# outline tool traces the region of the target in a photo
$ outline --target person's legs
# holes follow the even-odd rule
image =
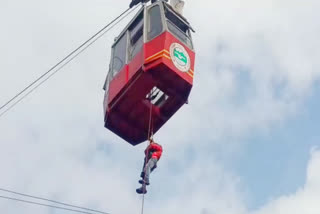
[[[143,179],[145,176],[145,172],[146,162],[146,158],[144,158],[144,161],[142,171],[140,175],[141,178]]]
[[[151,169],[151,174],[157,167],[157,165],[156,165],[152,168]]]
[[[146,194],[147,192],[146,186],[145,185],[141,185],[143,186],[137,189],[136,190],[137,193],[140,194]]]
[[[157,164],[157,159],[153,158],[151,158],[146,165],[145,172],[145,174],[144,179],[145,183],[149,183],[149,179],[151,171],[151,170],[155,168]]]
[[[141,185],[143,186],[135,190],[139,194],[145,194],[147,193],[146,186],[150,184],[149,180],[150,174],[157,166],[157,159],[153,158],[151,158],[148,162],[147,164],[143,164],[145,165],[144,172],[141,173],[144,173],[143,180],[140,180],[139,183],[143,184]],[[146,162],[146,159],[145,160]]]

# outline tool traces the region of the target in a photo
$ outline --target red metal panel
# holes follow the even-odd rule
[[[124,67],[114,78],[110,83],[109,90],[108,103],[109,105],[112,101],[113,103],[114,98],[118,96],[120,91],[124,89],[126,85],[130,80],[139,70],[142,66],[143,62],[143,49],[140,49],[142,50],[138,53],[136,55],[133,59],[129,64],[124,66]]]
[[[150,112],[150,102],[146,100],[146,96],[155,85],[170,97],[162,107],[153,106],[152,114],[154,123],[154,134],[184,105],[187,100],[193,84],[193,75],[195,55],[194,52],[184,45],[170,33],[165,32],[158,37],[144,45],[143,49],[133,59],[110,83],[108,109],[108,118],[105,124],[107,128],[121,137],[133,145],[135,145],[147,140],[148,134],[148,128]],[[183,46],[190,58],[190,71],[186,72],[180,71],[174,64],[171,58],[170,47],[173,43],[177,43]]]
[[[165,47],[164,48],[166,37],[166,31],[159,36],[144,45],[144,53],[145,51],[144,58],[144,62],[150,57],[159,52],[163,50]]]
[[[145,45],[145,59],[146,63],[150,57],[155,56],[162,51],[165,51],[164,55],[169,56],[167,57],[162,57],[163,62],[173,71],[177,73],[180,76],[187,81],[192,85],[193,83],[193,76],[195,60],[195,53],[188,47],[181,42],[176,38],[169,32],[164,32],[164,33],[155,39],[151,41]],[[183,46],[187,52],[190,58],[190,72],[183,72],[181,71],[173,64],[170,53],[170,47],[173,43],[177,43]],[[147,64],[146,66],[146,70],[150,69],[155,66],[157,66],[160,62],[161,64],[160,58],[158,58],[156,63],[152,62],[152,64]]]
[[[167,32],[166,35],[166,42],[165,46],[170,52],[170,48],[171,44],[176,43],[177,43],[183,46],[187,52],[190,58],[190,63],[191,61],[190,68],[193,72],[194,70],[195,54],[189,47],[185,45],[176,38],[169,32]],[[171,59],[169,64],[167,64],[167,65],[180,76],[190,83],[192,86],[193,82],[193,77],[192,77],[187,73],[189,72],[183,72],[176,68]],[[170,57],[172,57],[171,55]]]

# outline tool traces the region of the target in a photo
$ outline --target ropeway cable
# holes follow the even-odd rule
[[[34,81],[18,93],[3,105],[0,107],[0,111],[7,107],[10,104],[27,91],[27,93],[15,102],[4,111],[0,114],[0,118],[4,115],[24,99],[44,83],[54,75],[57,73],[79,55],[83,52],[94,43],[108,32],[120,22],[134,11],[139,5],[135,6],[129,13],[127,13],[130,9],[130,8],[126,10],[96,33],[83,43],[77,48],[64,58],[47,71]],[[34,85],[36,86],[29,91],[28,91]],[[37,85],[35,85],[39,82],[41,82]],[[50,72],[55,71],[52,73]],[[48,76],[46,75],[51,74]]]
[[[93,212],[82,211],[80,210],[72,209],[64,207],[62,207],[46,204],[35,202],[24,200],[16,198],[9,197],[0,195],[1,200],[2,199],[5,199],[18,202],[22,202],[24,203],[36,205],[46,207],[58,209],[67,211],[79,213],[84,214],[96,214]]]
[[[42,197],[32,195],[19,192],[7,189],[1,188],[0,187],[0,191],[12,194],[21,196],[38,200],[45,201],[52,203],[59,204],[57,205],[62,205],[68,207],[79,209],[89,212],[93,212],[103,214],[110,214],[105,212],[104,212],[88,208],[83,207],[70,204],[69,203],[61,202],[54,200],[49,199]],[[0,197],[0,198],[4,198],[10,200],[12,199],[9,199],[4,196],[2,197]]]

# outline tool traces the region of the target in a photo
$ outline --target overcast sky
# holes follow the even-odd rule
[[[185,15],[197,32],[193,36],[196,49],[196,62],[194,86],[189,105],[184,106],[154,137],[165,149],[157,169],[152,176],[145,203],[145,213],[162,214],[302,214],[320,214],[320,134],[319,130],[320,116],[320,39],[320,2],[316,0],[226,0],[186,0]],[[116,28],[100,40],[0,120],[0,187],[103,210],[112,214],[140,213],[142,197],[135,193],[143,159],[144,144],[132,147],[103,127],[103,113],[102,104],[104,92],[102,88],[107,72],[112,41],[130,19],[126,19]],[[129,1],[99,0],[9,0],[0,0],[0,105],[48,69],[112,19],[128,7]],[[0,212],[11,214],[59,214],[64,212],[7,201],[0,199]],[[13,196],[0,191],[0,195]]]

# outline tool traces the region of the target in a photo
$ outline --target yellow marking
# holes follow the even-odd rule
[[[186,73],[192,78],[194,78],[193,74],[192,74],[188,72]]]
[[[170,60],[171,60],[171,57],[166,55],[167,54],[163,54],[164,57]]]
[[[171,58],[165,54],[161,54],[163,55],[156,56],[152,58],[145,62],[148,63],[152,61],[154,61],[160,58],[164,57],[170,60],[171,60]]]
[[[158,54],[154,56],[152,56],[152,57],[147,59],[146,62],[149,62],[154,60],[157,59],[163,55],[160,54],[162,53]]]
[[[160,53],[157,53],[147,58],[146,61],[149,61],[158,56],[162,54],[162,52],[158,52]]]
[[[168,53],[169,55],[169,52],[165,49],[151,56],[146,59],[147,62],[160,55],[164,53]]]
[[[150,63],[148,62],[154,61],[163,57],[168,58],[166,59],[171,60],[170,53],[165,49],[151,56],[146,59],[146,63]],[[191,78],[194,78],[194,72],[191,68],[187,73]]]
[[[188,73],[193,76],[194,76],[194,74],[190,72],[186,72]]]

